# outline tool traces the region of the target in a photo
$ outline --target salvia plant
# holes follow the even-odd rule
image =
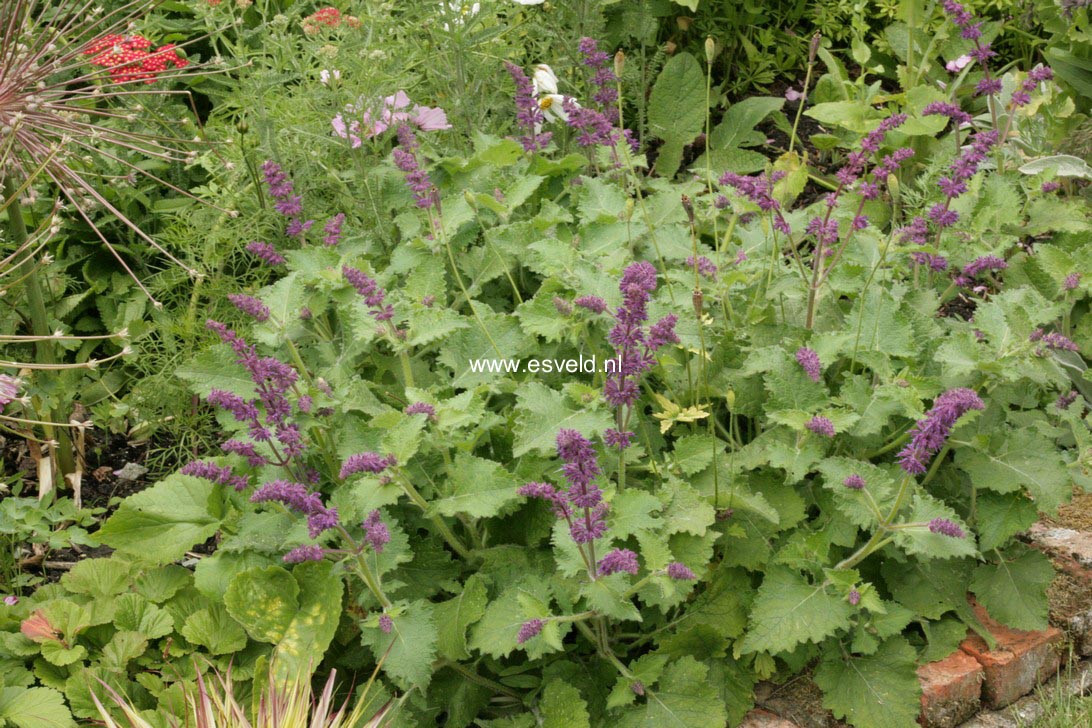
[[[509,138],[479,132],[468,155],[441,157],[433,140],[444,125],[437,107],[414,107],[404,91],[355,100],[326,129],[348,154],[391,149],[382,173],[394,247],[355,233],[353,209],[325,209],[284,159],[260,165],[262,238],[245,247],[272,283],[228,297],[250,324],[205,323],[213,344],[182,372],[222,427],[223,444],[122,503],[95,536],[116,550],[0,613],[21,631],[4,633],[5,676],[58,709],[93,718],[99,709],[86,693],[92,675],[167,715],[199,668],[181,666],[192,653],[243,662],[242,680],[269,673],[281,681],[316,668],[378,677],[368,692],[393,724],[695,726],[736,724],[753,704],[754,683],[810,671],[833,715],[856,726],[914,726],[920,708],[917,665],[949,655],[971,628],[991,640],[967,596],[1012,628],[1046,626],[1050,561],[1012,538],[1089,483],[1088,409],[1076,351],[1092,343],[1083,311],[1092,254],[1086,209],[1054,162],[1024,159],[1018,141],[1054,92],[1045,66],[998,75],[974,18],[955,2],[943,4],[972,57],[941,91],[923,86],[856,111],[837,137],[838,167],[817,195],[791,154],[757,170],[741,142],[782,100],[751,102],[712,131],[734,154],[708,153],[683,181],[650,175],[648,158],[624,125],[624,60],[584,38],[570,78],[548,66],[505,68],[514,103]],[[653,168],[668,176],[685,162],[679,137],[669,133]],[[180,679],[138,670],[168,650]],[[658,84],[649,103],[670,103],[671,92]],[[692,56],[669,72],[691,76]]]

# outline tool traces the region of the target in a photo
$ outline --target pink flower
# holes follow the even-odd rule
[[[971,62],[972,58],[970,55],[961,55],[961,56],[947,63],[945,67],[950,73],[957,73],[961,71]]]
[[[415,105],[413,109],[413,115],[410,120],[415,125],[422,131],[430,131],[448,129],[452,126],[448,122],[445,111],[438,107],[427,107]]]

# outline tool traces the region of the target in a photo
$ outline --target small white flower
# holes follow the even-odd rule
[[[526,6],[543,4],[544,0],[513,0],[518,4]]]
[[[330,85],[330,83],[340,81],[341,77],[341,72],[336,69],[332,70],[322,69],[319,74],[321,83],[325,85]]]
[[[451,19],[452,23],[457,26],[465,25],[466,21],[476,15],[480,10],[480,3],[452,2],[445,0],[441,0],[440,4],[441,8],[441,15]],[[445,31],[450,32],[451,28],[448,22],[444,22],[443,27]]]
[[[533,91],[536,96],[543,93],[550,94],[558,94],[558,80],[556,75],[548,64],[539,64],[534,67],[532,80],[533,86]]]

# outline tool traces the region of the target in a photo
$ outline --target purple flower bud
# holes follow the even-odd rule
[[[624,572],[634,575],[638,573],[639,567],[637,554],[631,550],[619,548],[608,553],[599,561],[599,572],[604,575],[608,575],[620,572]]]
[[[1050,181],[1042,183],[1040,190],[1044,193],[1050,193],[1055,192],[1061,188],[1061,183],[1054,181]]]
[[[643,683],[639,680],[635,680],[630,684],[630,688],[633,693],[638,696],[645,696],[645,687]]]
[[[852,474],[843,480],[843,485],[847,488],[855,490],[861,490],[865,488],[866,484],[863,478],[857,474]]]
[[[939,395],[934,402],[934,406],[922,420],[918,421],[910,431],[911,441],[899,454],[900,466],[911,475],[926,473],[928,460],[944,445],[956,421],[967,411],[984,409],[984,403],[973,390],[965,388],[956,388]]]
[[[247,244],[246,249],[249,252],[270,265],[278,265],[285,263],[285,258],[281,255],[268,243],[260,241],[253,241]]]
[[[834,426],[831,420],[825,417],[816,415],[804,425],[809,430],[819,435],[827,437],[833,437],[836,435]]]
[[[795,356],[796,360],[804,370],[807,375],[812,381],[817,382],[821,381],[821,363],[817,353],[809,348],[805,347],[801,347],[796,351]]]
[[[205,479],[220,485],[230,485],[238,491],[244,490],[249,484],[245,477],[234,475],[230,468],[218,466],[210,462],[194,461],[187,464],[180,469],[181,474]]]
[[[379,616],[378,625],[383,633],[387,634],[391,633],[393,626],[393,622],[390,616],[386,614]]]
[[[573,310],[571,304],[563,298],[559,296],[555,296],[553,299],[553,305],[558,313],[563,316],[570,316]]]
[[[694,580],[697,578],[693,571],[684,564],[678,561],[669,563],[665,570],[670,579],[679,580]]]
[[[396,459],[392,456],[382,456],[374,452],[364,452],[353,455],[346,459],[339,473],[339,478],[344,479],[353,474],[362,472],[379,473],[396,464]]]
[[[263,302],[256,298],[242,294],[228,294],[228,300],[241,311],[251,316],[259,322],[264,322],[268,320],[270,315],[270,310]]]
[[[1074,389],[1068,392],[1063,394],[1058,397],[1055,403],[1055,407],[1060,410],[1065,410],[1078,398],[1078,391]]]
[[[365,532],[364,539],[377,554],[382,552],[385,546],[390,540],[390,531],[386,524],[382,521],[380,512],[374,509],[361,524]]]
[[[929,522],[928,527],[929,531],[935,534],[939,534],[953,538],[961,538],[965,535],[960,527],[955,523],[947,519],[941,518],[935,518]]]
[[[603,435],[604,441],[607,445],[622,450],[626,449],[631,443],[634,433],[630,431],[620,431],[611,427],[605,431]]]
[[[517,644],[523,644],[534,637],[540,634],[545,624],[544,620],[540,619],[532,619],[525,622],[521,625],[517,634]]]
[[[597,314],[603,313],[606,309],[606,302],[600,297],[592,295],[586,295],[575,299],[574,304],[579,307],[583,308]]]
[[[423,402],[414,402],[409,405],[403,410],[404,414],[410,415],[419,414],[424,414],[429,421],[436,421],[436,415],[434,407],[430,404]]]
[[[315,545],[303,545],[291,550],[283,556],[283,561],[287,563],[300,563],[308,561],[321,561],[324,557],[324,551],[322,547]]]
[[[849,593],[847,598],[849,603],[854,606],[856,606],[860,603],[861,596],[858,590],[852,589]]]
[[[1066,291],[1074,290],[1079,286],[1081,275],[1078,273],[1070,273],[1064,278],[1062,287]]]

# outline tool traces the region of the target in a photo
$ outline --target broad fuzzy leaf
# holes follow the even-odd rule
[[[886,640],[872,655],[844,657],[834,644],[826,651],[815,673],[816,682],[824,692],[823,705],[832,711],[837,718],[844,719],[857,728],[915,728],[919,711],[921,690],[916,673],[916,652],[903,637],[893,637]]]
[[[691,54],[683,52],[671,57],[661,71],[652,89],[649,101],[648,116],[651,133],[664,141],[654,167],[661,177],[674,177],[681,162],[683,147],[690,142],[701,132],[706,112],[704,77],[700,64]]]
[[[476,573],[467,580],[457,595],[451,599],[434,605],[434,614],[438,630],[437,643],[437,653],[448,660],[464,660],[470,657],[467,647],[466,631],[468,627],[478,621],[484,615],[487,602],[487,591],[482,577]]]
[[[654,687],[645,685],[645,704],[627,709],[618,724],[627,728],[706,728],[723,725],[728,721],[725,707],[716,687],[707,681],[708,668],[689,655],[668,665]]]
[[[830,592],[821,584],[809,584],[798,572],[782,567],[772,567],[766,574],[753,603],[749,628],[740,645],[740,653],[763,651],[773,654],[790,651],[803,642],[818,642],[847,626],[854,609],[839,595]]]
[[[542,715],[542,728],[590,728],[591,724],[586,701],[582,698],[579,689],[561,680],[551,680],[546,685],[539,705]]]
[[[123,553],[154,563],[166,563],[179,558],[189,549],[209,538],[218,530],[223,512],[219,487],[207,480],[175,473],[150,488],[127,498],[118,509],[103,525],[97,535],[102,542]]]
[[[432,605],[424,601],[418,601],[407,605],[405,612],[392,618],[392,629],[389,634],[376,627],[364,627],[361,632],[362,643],[369,647],[377,661],[387,654],[382,669],[396,685],[407,690],[415,686],[425,688],[432,678],[431,666],[435,658],[438,635]]]
[[[612,427],[614,422],[606,410],[589,409],[585,406],[572,403],[561,393],[539,382],[529,382],[521,387],[517,394],[515,438],[512,455],[518,457],[532,451],[553,456],[556,451],[556,437],[559,430],[563,428],[578,430],[587,437],[595,436]]]
[[[75,728],[75,724],[61,694],[53,689],[41,687],[32,688],[6,687],[0,689],[0,720],[8,721],[17,728]]]
[[[515,478],[496,462],[460,452],[456,455],[451,478],[447,485],[447,494],[433,501],[433,508],[442,515],[449,516],[464,514],[477,518],[484,518],[496,515],[507,504],[519,498],[516,492],[518,484]]]
[[[1054,570],[1048,558],[1039,552],[1023,547],[1015,547],[1005,552],[999,562],[983,564],[975,569],[970,586],[971,590],[993,618],[1011,627],[1024,630],[1039,630],[1048,627],[1048,602],[1046,590],[1054,577]]]
[[[1064,463],[1053,442],[1047,437],[1029,429],[1018,431],[1008,430],[997,433],[990,437],[988,446],[980,449],[962,448],[957,451],[956,464],[967,473],[978,488],[992,490],[999,493],[1008,493],[1024,488],[1031,494],[1039,511],[1052,514],[1071,494],[1072,482]]]

